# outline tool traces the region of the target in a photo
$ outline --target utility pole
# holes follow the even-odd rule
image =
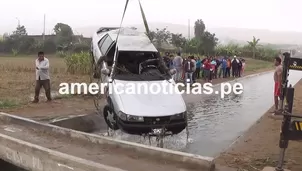
[[[46,15],[44,14],[43,28],[43,45],[44,47],[45,39],[45,27]]]
[[[18,17],[16,17],[16,18],[18,22],[18,27],[20,27],[20,21]]]

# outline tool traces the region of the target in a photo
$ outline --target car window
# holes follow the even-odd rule
[[[101,50],[102,45],[108,36],[109,35],[105,35],[98,43],[99,50],[100,48]]]
[[[100,48],[100,49],[103,55],[104,54],[105,54],[110,46],[113,42],[113,40],[109,37],[111,36],[107,36],[107,39],[106,37],[103,43]]]

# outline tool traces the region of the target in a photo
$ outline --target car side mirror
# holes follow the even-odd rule
[[[170,75],[172,75],[176,74],[176,69],[170,69],[169,72]]]
[[[105,75],[109,75],[110,74],[110,70],[106,68],[102,68],[104,69],[101,69],[101,73]]]

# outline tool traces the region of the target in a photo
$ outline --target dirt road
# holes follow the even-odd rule
[[[257,169],[261,169],[265,166],[276,166],[277,161],[279,153],[279,149],[278,145],[279,141],[281,121],[281,117],[272,117],[271,113],[268,112],[260,119],[226,152],[217,158],[217,163],[235,168],[244,169],[251,171],[257,171]],[[302,147],[301,149],[302,142],[290,141],[289,146],[286,152],[286,168],[290,169],[293,171],[302,171]],[[302,80],[300,80],[295,87],[295,98],[293,110],[293,113],[302,115]]]

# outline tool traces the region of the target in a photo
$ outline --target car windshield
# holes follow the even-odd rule
[[[119,52],[118,60],[117,63],[116,68],[116,72],[113,78],[116,79],[120,80],[135,81],[154,81],[165,80],[170,79],[170,75],[166,73],[160,62],[159,58],[155,52]]]

